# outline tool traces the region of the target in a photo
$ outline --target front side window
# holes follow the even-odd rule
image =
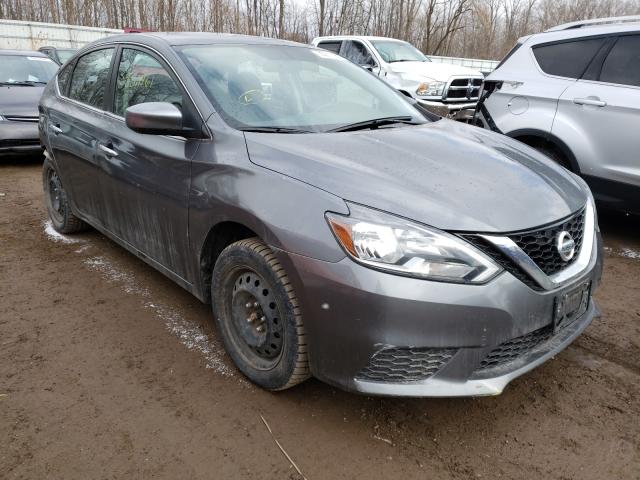
[[[194,45],[180,48],[180,54],[221,116],[234,128],[244,129],[251,127],[288,128],[309,131],[326,131],[343,125],[389,117],[407,117],[419,122],[427,121],[421,113],[405,100],[402,95],[358,66],[341,57],[319,49],[277,45]]]
[[[56,73],[58,66],[47,57],[40,56],[6,55],[0,54],[0,65],[3,65],[0,69],[0,84],[5,85],[9,85],[13,84],[18,85],[46,84]]]
[[[344,46],[343,56],[357,65],[361,65],[372,66],[376,64],[372,56],[365,46],[361,42],[355,41],[347,41]]]
[[[607,57],[603,64],[600,76],[600,81],[610,83],[634,86],[640,86],[640,35],[626,36],[619,38]]]
[[[374,40],[370,42],[378,52],[383,60],[388,63],[415,61],[422,62],[429,62],[430,60],[421,52],[412,45],[406,42],[401,41],[381,40]]]
[[[587,67],[602,45],[605,40],[601,38],[596,39],[586,39],[533,47],[533,53],[542,71],[550,75],[565,77],[576,79],[581,78]]]
[[[72,75],[69,93],[68,97],[99,109],[104,109],[104,101],[111,61],[114,53],[114,48],[108,48],[91,52],[79,58]]]
[[[154,57],[140,50],[124,48],[118,69],[114,102],[114,113],[124,117],[127,108],[136,104],[152,102],[166,102],[171,103],[182,109],[182,94],[177,84],[166,70]]]

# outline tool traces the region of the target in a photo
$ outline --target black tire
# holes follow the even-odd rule
[[[67,194],[63,187],[57,172],[50,160],[45,159],[43,166],[43,187],[45,198],[45,204],[53,227],[57,231],[63,234],[68,234],[80,232],[88,228],[87,224],[72,213]]]
[[[551,148],[544,144],[538,144],[533,147],[534,148],[545,155],[558,164],[568,170],[572,171],[571,165],[567,159],[559,152],[555,149]]]
[[[227,352],[240,370],[254,383],[268,390],[283,390],[294,386],[310,377],[304,326],[296,295],[285,271],[276,258],[272,250],[257,237],[238,241],[225,248],[218,258],[214,267],[212,279],[212,303],[214,315]]]

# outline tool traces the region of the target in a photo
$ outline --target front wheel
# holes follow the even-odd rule
[[[79,232],[87,228],[87,224],[77,217],[72,213],[67,193],[63,187],[59,176],[54,166],[50,160],[45,160],[43,166],[43,187],[46,207],[52,224],[55,230],[63,234],[67,234]]]
[[[228,246],[220,255],[215,264],[212,281],[212,302],[215,317],[227,351],[236,365],[251,381],[268,390],[281,390],[289,388],[309,378],[309,372],[305,331],[296,295],[286,273],[269,247],[256,237],[238,241]]]

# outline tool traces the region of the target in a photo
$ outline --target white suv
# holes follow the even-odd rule
[[[589,184],[600,203],[619,210],[640,213],[640,17],[622,17],[576,22],[555,27],[545,32],[521,38],[497,68],[486,79],[476,116],[477,124],[517,139],[541,151],[585,179]]]
[[[314,38],[313,45],[336,53],[367,69],[407,96],[414,99],[427,109],[440,116],[462,120],[472,119],[483,81],[483,74],[467,67],[433,62],[415,47],[406,42],[392,38],[360,36],[333,36]]]

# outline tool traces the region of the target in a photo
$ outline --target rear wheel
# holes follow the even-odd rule
[[[257,238],[239,240],[227,247],[220,255],[215,264],[212,281],[212,300],[215,317],[227,351],[239,369],[253,382],[266,389],[281,390],[294,386],[310,376],[308,365],[305,331],[296,295],[286,273],[270,248]]]
[[[59,176],[54,166],[49,160],[45,160],[43,167],[43,187],[45,198],[45,202],[51,222],[55,230],[61,233],[66,234],[75,233],[86,229],[88,225],[72,213],[67,193],[63,187]]]

